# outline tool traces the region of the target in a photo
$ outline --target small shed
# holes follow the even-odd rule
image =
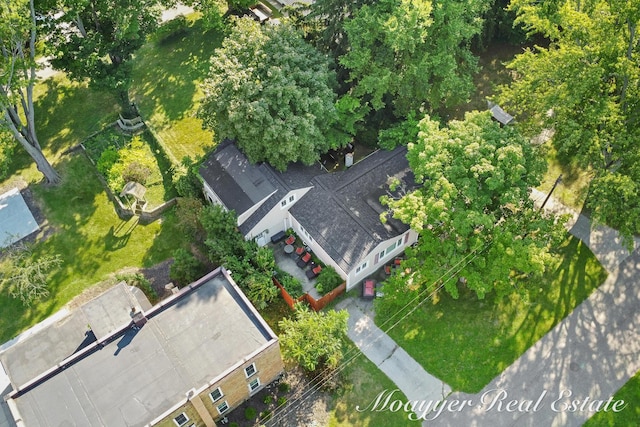
[[[505,111],[499,106],[497,104],[489,103],[489,108],[493,118],[503,126],[508,125],[514,122],[514,117],[509,114]]]
[[[134,211],[139,204],[143,210],[147,203],[145,197],[146,191],[146,187],[139,183],[132,181],[126,183],[123,189],[120,194],[120,198],[125,198],[129,203],[130,208]]]

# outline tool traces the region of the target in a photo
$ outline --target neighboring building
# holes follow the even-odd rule
[[[386,215],[386,208],[380,204],[380,196],[400,197],[400,191],[412,191],[416,185],[406,157],[406,147],[400,147],[392,151],[376,151],[347,170],[329,173],[319,165],[309,167],[293,163],[285,173],[278,172],[266,164],[252,165],[231,141],[225,140],[208,157],[199,170],[204,182],[204,192],[208,200],[235,211],[238,216],[238,227],[247,239],[255,239],[259,245],[265,245],[271,237],[289,228],[293,229],[325,264],[330,265],[346,280],[348,290],[355,286],[360,280],[387,262],[417,240],[417,233],[401,222],[390,218],[383,224],[379,217]],[[390,184],[394,181],[400,183],[398,191],[390,192]]]
[[[223,268],[219,268],[153,307],[141,301],[135,290],[121,284],[65,317],[43,328],[31,336],[12,345],[0,353],[0,360],[11,381],[12,389],[5,398],[18,427],[73,426],[214,426],[225,414],[281,375],[284,369],[277,337]]]

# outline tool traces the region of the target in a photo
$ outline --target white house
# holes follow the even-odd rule
[[[405,191],[415,188],[414,176],[408,165],[405,146],[391,151],[379,150],[344,171],[329,173],[318,164],[313,166],[292,164],[285,173],[278,172],[266,164],[252,165],[230,140],[226,140],[211,153],[199,169],[203,179],[205,195],[211,202],[220,204],[238,214],[238,227],[247,239],[254,239],[262,246],[273,236],[289,228],[293,229],[325,264],[330,265],[346,280],[348,290],[357,284],[360,280],[380,267],[417,240],[417,233],[398,220],[389,219],[383,224],[379,218],[387,210],[379,203],[382,195],[400,196],[390,191],[392,181],[400,182]]]

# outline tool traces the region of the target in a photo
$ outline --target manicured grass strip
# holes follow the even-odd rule
[[[596,288],[605,280],[606,273],[588,248],[575,238],[571,237],[558,250],[558,260],[556,265],[550,266],[543,280],[531,287],[529,301],[515,293],[501,301],[490,297],[482,301],[469,294],[462,294],[457,301],[443,293],[437,302],[428,301],[387,333],[430,373],[450,385],[453,389],[471,393],[478,392],[567,315]],[[382,325],[385,320],[377,316],[375,324]]]
[[[63,260],[62,266],[51,275],[49,288],[51,296],[27,308],[17,300],[10,298],[4,290],[0,290],[0,342],[6,341],[25,329],[51,315],[88,287],[125,267],[148,267],[169,258],[174,250],[182,244],[173,214],[169,213],[165,218],[146,225],[139,224],[136,219],[123,221],[117,215],[88,159],[81,155],[73,155],[58,164],[63,176],[63,183],[57,187],[31,186],[42,207],[47,221],[43,229],[45,233],[52,233],[45,241],[34,246],[34,256],[45,253],[54,255],[59,254]]]
[[[627,406],[621,411],[616,413],[612,411],[606,412],[602,411],[596,414],[584,424],[584,427],[618,427],[637,426],[640,422],[640,371],[634,376],[614,395],[613,401],[624,400]]]
[[[204,32],[199,19],[183,32],[163,43],[151,41],[141,48],[137,55],[134,67],[131,94],[147,124],[153,128],[160,143],[165,149],[172,162],[180,162],[184,156],[196,157],[206,153],[213,144],[213,134],[202,129],[202,122],[195,117],[202,94],[201,83],[209,71],[209,60],[215,48],[221,46],[222,34],[215,31]]]
[[[401,409],[394,412],[387,409],[383,410],[373,410],[375,401],[380,393],[396,390],[397,386],[381,371],[361,353],[353,362],[349,364],[342,374],[343,386],[335,394],[329,422],[329,427],[346,427],[351,426],[372,427],[418,426],[422,424],[417,421],[412,421],[408,418],[409,414]],[[403,403],[408,402],[406,397],[401,391],[393,392],[390,402],[397,400]],[[352,343],[349,343],[349,355],[359,352]]]

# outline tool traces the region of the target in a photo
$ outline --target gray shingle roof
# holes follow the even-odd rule
[[[379,202],[380,196],[386,194],[392,178],[400,179],[408,192],[415,187],[415,180],[406,160],[406,147],[400,147],[392,151],[377,151],[345,171],[322,175],[313,179],[314,188],[291,208],[290,212],[346,273],[353,269],[364,256],[371,252],[379,243],[401,234],[408,230],[408,226],[396,220],[391,220],[384,224],[380,221],[380,214],[387,210]]]
[[[231,140],[224,140],[207,158],[200,167],[199,173],[205,181],[216,193],[227,209],[234,210],[238,216],[277,190],[266,176],[264,171],[268,168],[265,164],[252,165]]]

